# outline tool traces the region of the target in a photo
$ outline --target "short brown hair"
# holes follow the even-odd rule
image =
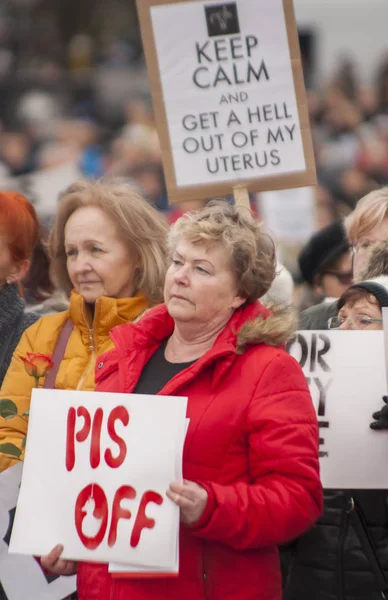
[[[261,225],[254,217],[251,211],[245,207],[232,205],[222,200],[213,200],[205,208],[193,213],[187,213],[177,220],[170,231],[169,240],[170,250],[174,251],[180,239],[196,244],[215,245],[219,244],[224,246],[230,253],[232,269],[237,281],[238,295],[250,302],[253,302],[264,295],[270,287],[275,277],[276,271],[276,260],[274,243],[270,237],[262,231]]]
[[[355,208],[345,219],[345,226],[349,241],[353,244],[369,233],[376,227],[379,226],[388,215],[388,185],[377,190],[371,192],[359,200]]]
[[[371,292],[364,288],[350,287],[342,294],[337,303],[338,312],[342,308],[347,304],[352,307],[360,300],[365,299],[374,304],[380,306],[378,301],[374,295]]]
[[[53,265],[53,275],[61,288],[69,295],[72,286],[67,269],[67,260],[64,243],[64,232],[66,223],[69,218],[78,208],[86,206],[95,206],[100,208],[114,223],[121,239],[128,247],[130,251],[135,253],[141,264],[135,283],[137,287],[152,303],[156,304],[163,301],[163,291],[166,267],[166,239],[168,228],[165,218],[136,191],[129,184],[118,182],[114,180],[101,180],[93,182],[84,180],[78,180],[68,187],[61,196],[54,227],[50,237],[49,247]]]

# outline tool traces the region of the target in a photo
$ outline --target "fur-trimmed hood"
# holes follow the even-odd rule
[[[259,314],[256,318],[247,320],[237,332],[236,352],[240,354],[243,353],[248,345],[265,344],[273,346],[280,346],[286,343],[292,337],[296,330],[297,326],[297,317],[295,309],[288,307],[283,308],[275,306],[268,307],[268,312]]]

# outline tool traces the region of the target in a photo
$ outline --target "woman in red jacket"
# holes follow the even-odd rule
[[[82,563],[78,564],[78,593],[81,600],[281,600],[281,580],[277,546],[298,536],[312,525],[321,512],[322,498],[318,462],[318,433],[316,417],[303,373],[294,359],[287,355],[282,346],[290,332],[290,320],[280,315],[271,315],[257,300],[268,290],[275,275],[275,251],[248,209],[216,203],[195,214],[182,216],[173,227],[170,237],[172,260],[165,283],[165,304],[149,311],[138,323],[117,327],[110,333],[116,347],[97,362],[96,380],[100,391],[188,396],[189,428],[185,444],[183,464],[184,482],[171,482],[167,496],[180,507],[181,520],[180,543],[180,572],[178,578],[150,580],[112,579],[105,565]],[[60,546],[42,560],[45,567],[62,574],[74,572],[76,564],[60,558]]]

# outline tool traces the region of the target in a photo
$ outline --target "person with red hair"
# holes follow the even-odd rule
[[[14,351],[24,331],[40,317],[33,313],[24,313],[25,303],[18,292],[20,283],[25,277],[29,268],[32,254],[39,237],[39,222],[35,210],[30,202],[21,194],[11,191],[0,191],[0,387],[11,360]]]

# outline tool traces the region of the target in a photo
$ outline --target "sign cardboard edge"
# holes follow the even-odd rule
[[[168,128],[166,108],[163,97],[163,92],[151,16],[151,7],[179,3],[191,2],[194,0],[136,0],[139,21],[147,69],[161,150],[164,173],[167,188],[169,204],[179,204],[186,201],[199,200],[204,200],[231,195],[235,186],[244,187],[250,193],[311,186],[315,186],[317,181],[314,156],[301,60],[297,28],[292,0],[282,0],[296,98],[306,167],[304,171],[254,178],[241,178],[231,181],[208,184],[179,187],[176,181],[172,150]]]

